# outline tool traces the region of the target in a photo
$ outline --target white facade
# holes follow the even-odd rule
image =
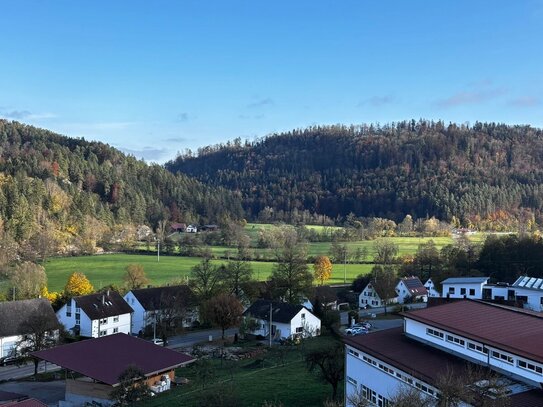
[[[381,299],[379,295],[373,286],[371,282],[370,282],[359,295],[359,308],[372,307],[385,307],[385,301]],[[396,298],[389,299],[387,306],[388,305],[398,302],[398,299]]]
[[[398,294],[397,298],[397,302],[401,304],[409,300],[414,301],[421,300],[427,303],[427,295],[423,294],[413,294],[409,288],[406,284],[405,279],[400,279],[397,284],[395,288],[396,293]]]
[[[320,319],[304,308],[299,311],[288,323],[272,321],[272,338],[287,338],[298,335],[302,335],[305,337],[320,335],[321,329],[321,323]],[[266,320],[255,318],[258,324],[258,328],[252,332],[254,335],[269,336],[269,320]]]
[[[155,317],[155,311],[147,311],[139,301],[135,295],[131,291],[124,295],[124,300],[131,306],[134,311],[132,314],[131,325],[131,333],[134,335],[138,335],[139,333],[144,331],[146,326],[153,324]],[[195,321],[197,321],[199,317],[198,311],[190,308],[183,317],[182,327],[186,328],[191,327]]]
[[[477,299],[481,299],[483,287],[488,283],[488,278],[472,278],[467,277],[463,278],[452,278],[442,281],[442,297],[447,298],[458,298]]]
[[[15,349],[17,342],[21,340],[23,336],[17,335],[15,336],[0,337],[0,359],[6,357],[11,356],[12,354],[13,349]]]
[[[401,390],[407,387],[414,387],[423,393],[428,399],[437,401],[438,390],[434,387],[416,378],[407,372],[386,363],[362,351],[347,345],[346,346],[346,363],[345,368],[346,380],[345,384],[346,402],[347,407],[354,406],[349,401],[350,397],[355,394],[359,394],[373,405],[378,406],[385,406],[388,401]]]
[[[104,318],[91,320],[83,310],[77,306],[75,299],[70,299],[56,314],[59,321],[68,330],[73,330],[79,328],[79,336],[96,338],[102,336],[110,335],[116,333],[121,333],[130,334],[131,320],[131,314],[127,313]]]
[[[506,376],[537,386],[543,381],[543,364],[534,361],[502,350],[484,343],[425,324],[408,318],[404,318],[404,329],[407,336],[450,353],[454,354],[460,358],[470,360],[488,366]]]
[[[438,290],[437,290],[435,285],[431,278],[429,278],[425,283],[424,285],[428,292],[428,297],[437,298],[441,297],[441,295]]]
[[[186,233],[197,233],[198,230],[196,226],[194,225],[189,225],[185,230]]]

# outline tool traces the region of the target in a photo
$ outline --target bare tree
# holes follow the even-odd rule
[[[332,386],[332,398],[337,399],[337,392],[340,381],[343,380],[344,372],[344,349],[341,344],[337,344],[334,346],[311,350],[306,356],[306,360],[308,368],[312,372],[317,366],[320,370],[321,378]]]
[[[212,298],[219,290],[223,275],[222,270],[218,267],[212,264],[210,257],[205,257],[202,261],[191,269],[191,276],[190,285],[198,298],[202,301],[206,301]]]
[[[435,400],[413,387],[405,385],[401,387],[395,394],[391,396],[390,403],[395,407],[429,407],[434,406]]]
[[[144,269],[141,264],[129,264],[125,269],[126,272],[123,278],[125,284],[127,289],[129,290],[142,288],[149,283],[149,279],[146,277]]]
[[[374,249],[376,254],[374,259],[375,263],[386,264],[384,265],[392,264],[396,255],[398,254],[399,250],[399,246],[391,241],[390,239],[383,239],[385,238],[375,240],[374,245]]]
[[[243,307],[239,300],[235,296],[228,294],[220,294],[209,300],[204,304],[203,309],[205,319],[214,325],[220,327],[222,330],[222,339],[225,339],[225,330],[240,323],[243,311]]]
[[[379,265],[375,265],[372,270],[372,284],[374,288],[377,292],[384,303],[385,315],[387,312],[387,306],[391,300],[396,297],[395,287],[396,285],[396,274],[393,268],[389,266],[383,267]]]
[[[27,332],[16,344],[15,349],[23,355],[24,355],[53,347],[59,341],[55,331],[61,328],[57,321],[53,321],[43,316],[39,309],[38,309],[30,315],[27,320],[21,324],[21,332]],[[34,364],[34,375],[37,375],[39,359],[35,357],[32,357]]]

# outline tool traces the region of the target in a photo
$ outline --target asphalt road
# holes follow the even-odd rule
[[[0,367],[0,381],[15,380],[31,376],[34,374],[34,363],[27,363],[27,364],[20,366],[13,365],[3,366]],[[38,370],[39,373],[47,372],[61,369],[59,367],[50,363],[46,363],[42,361],[39,363]]]
[[[173,348],[188,347],[198,343],[207,342],[209,341],[209,337],[211,336],[213,340],[220,339],[222,334],[222,330],[212,329],[214,330],[209,330],[192,332],[177,336],[168,338],[168,348]],[[231,328],[225,331],[225,336],[230,337],[234,336],[238,332],[238,328]]]

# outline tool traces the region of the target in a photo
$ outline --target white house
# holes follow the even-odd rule
[[[359,295],[359,308],[365,308],[369,306],[372,307],[385,307],[385,302],[375,288],[371,282],[367,284],[367,285]],[[397,297],[388,299],[388,304],[395,303],[398,301]]]
[[[420,301],[426,302],[428,297],[428,292],[426,288],[422,283],[418,277],[411,276],[400,279],[397,284],[395,290],[397,294],[397,299],[398,303],[402,304],[409,301],[411,302]]]
[[[152,325],[155,321],[155,315],[159,318],[163,316],[169,319],[173,323],[177,324],[184,327],[191,327],[194,322],[198,319],[198,314],[197,309],[194,304],[193,293],[187,285],[156,287],[141,289],[135,289],[128,292],[124,297],[125,301],[130,305],[133,310],[131,328],[131,333],[135,335],[142,334],[147,326]]]
[[[414,389],[430,400],[430,405],[436,405],[440,392],[440,378],[451,374],[459,378],[466,377],[467,364],[488,367],[500,376],[499,382],[505,387],[511,406],[543,405],[543,392],[539,389],[543,378],[543,354],[541,343],[543,332],[543,316],[515,308],[490,304],[478,301],[464,300],[405,313],[403,327],[380,331],[366,335],[344,339],[346,350],[346,400],[356,394],[369,401],[373,405],[386,406],[388,401],[401,390]],[[470,387],[490,385],[479,378],[476,382],[464,384]],[[492,389],[487,389],[487,394],[492,394]]]
[[[256,300],[243,314],[245,318],[255,318],[258,327],[250,333],[256,335],[269,336],[270,332],[270,308],[271,310],[271,332],[272,338],[278,339],[296,336],[315,336],[320,335],[321,327],[321,323],[320,319],[311,313],[308,309],[301,305],[295,305],[287,303],[275,302],[264,300]]]
[[[424,285],[427,290],[428,294],[428,297],[437,298],[441,297],[441,295],[439,291],[437,289],[432,279],[430,277],[425,283]]]
[[[0,364],[7,358],[14,357],[17,352],[17,346],[23,339],[25,335],[32,333],[32,326],[28,323],[32,317],[40,316],[45,323],[44,327],[49,329],[51,335],[58,335],[59,325],[52,307],[47,299],[38,298],[34,299],[15,301],[8,301],[0,302]]]
[[[457,298],[478,299],[482,298],[483,287],[488,284],[489,277],[456,277],[452,278],[449,278],[441,282],[442,286],[442,297],[447,298]]]
[[[119,333],[123,333],[130,334],[131,320],[131,314],[133,310],[120,294],[115,291],[108,290],[107,292],[75,297],[71,299],[57,311],[57,318],[67,329],[81,336],[94,338]]]
[[[196,225],[189,225],[185,230],[186,233],[197,233],[198,231],[198,229]]]

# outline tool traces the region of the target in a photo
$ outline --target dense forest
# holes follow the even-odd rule
[[[243,143],[238,139],[228,143],[199,149],[196,154],[188,151],[165,165],[170,171],[195,177],[205,183],[241,192],[246,216],[252,219],[293,221],[300,213],[325,215],[333,219],[352,213],[359,217],[381,217],[400,221],[407,213],[418,219],[432,216],[465,226],[509,230],[521,219],[524,225],[535,221],[541,224],[543,203],[543,131],[531,127],[478,122],[470,126],[420,120],[413,120],[384,125],[338,126],[315,127],[272,135],[257,141]]]
[[[224,218],[241,219],[242,209],[239,197],[229,191],[204,185],[198,181],[184,175],[174,175],[159,165],[148,165],[105,144],[61,136],[48,131],[14,122],[0,120],[0,231],[16,243],[26,242],[47,231],[46,238],[70,244],[79,238],[93,244],[103,236],[116,230],[125,233],[127,228],[145,224],[154,230],[160,221],[215,222]]]

